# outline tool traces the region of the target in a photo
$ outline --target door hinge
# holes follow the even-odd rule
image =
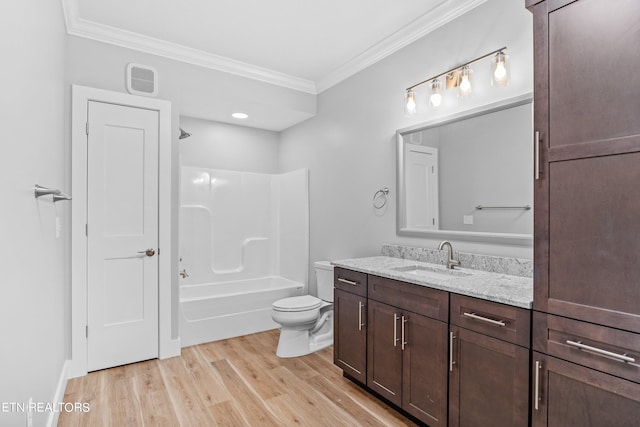
[[[86,338],[88,338],[88,325],[86,325],[85,330]]]
[[[435,225],[435,218],[432,218],[432,225]]]
[[[436,167],[432,166],[432,173],[435,173],[435,168]]]
[[[88,224],[85,224],[85,234],[88,238]]]
[[[86,128],[85,126],[86,134],[87,135],[89,135],[89,124],[90,123],[86,122]]]

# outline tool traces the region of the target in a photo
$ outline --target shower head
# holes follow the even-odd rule
[[[181,140],[187,138],[191,136],[192,135],[184,130],[185,129],[179,128],[180,130],[180,134],[179,139]]]

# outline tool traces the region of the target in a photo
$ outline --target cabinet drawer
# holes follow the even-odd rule
[[[366,297],[367,295],[367,274],[338,267],[334,267],[334,287],[351,293]]]
[[[448,305],[449,297],[448,292],[438,290],[419,285],[398,281],[377,276],[368,275],[368,298],[375,300],[406,310],[432,318],[445,322],[448,322]]]
[[[530,344],[531,311],[526,309],[451,293],[451,323],[455,325],[528,348]]]
[[[635,382],[640,384],[640,334],[633,333],[562,317],[538,312],[533,313],[534,328],[533,345],[535,350],[591,368],[612,374]]]

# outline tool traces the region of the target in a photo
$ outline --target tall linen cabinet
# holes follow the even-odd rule
[[[534,32],[534,89],[535,173],[534,190],[535,206],[533,352],[532,365],[532,426],[637,426],[640,419],[640,52],[640,2],[636,0],[526,0],[526,5],[533,14]]]

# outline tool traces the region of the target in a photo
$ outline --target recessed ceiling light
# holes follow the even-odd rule
[[[232,117],[233,117],[237,119],[244,119],[248,118],[248,115],[244,113],[238,112],[234,113],[233,112]]]

